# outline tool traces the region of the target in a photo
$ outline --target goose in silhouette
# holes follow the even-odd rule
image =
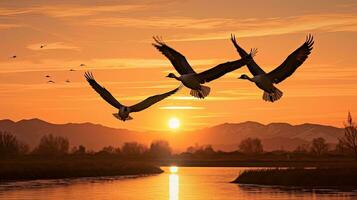
[[[48,83],[56,83],[54,81],[50,80],[48,81],[46,82]]]
[[[68,70],[72,72],[75,71],[77,71],[73,69]]]
[[[40,47],[41,49],[47,46],[46,44],[42,44],[44,45],[40,45]]]
[[[202,99],[209,95],[210,91],[209,87],[202,85],[203,84],[219,78],[224,75],[241,67],[245,65],[252,60],[252,58],[257,53],[256,49],[252,49],[250,53],[242,57],[242,59],[224,63],[218,65],[212,68],[207,70],[200,73],[196,73],[183,55],[167,45],[163,42],[161,38],[157,37],[153,37],[156,43],[153,43],[153,46],[157,48],[164,56],[168,58],[173,66],[180,75],[179,77],[172,73],[168,73],[167,77],[176,79],[181,82],[185,86],[191,89],[190,94],[195,97]]]
[[[47,78],[48,78],[52,77],[49,75],[44,76]]]
[[[313,37],[310,33],[306,38],[306,40],[303,44],[287,57],[283,63],[272,71],[267,73],[262,69],[258,66],[254,60],[246,65],[253,76],[252,78],[245,74],[241,75],[238,79],[245,79],[255,83],[257,87],[264,91],[263,96],[263,100],[273,102],[281,98],[284,93],[274,86],[274,84],[278,84],[294,73],[299,66],[301,66],[311,53],[314,42]],[[247,54],[246,51],[237,44],[235,36],[231,34],[231,40],[240,56],[244,58]]]
[[[8,58],[12,59],[16,59],[17,57],[17,55],[14,55]]]
[[[133,119],[129,114],[133,112],[139,112],[166,98],[175,93],[181,88],[181,86],[175,89],[165,93],[149,97],[142,101],[136,104],[131,106],[127,106],[123,105],[116,100],[111,94],[110,92],[100,85],[98,84],[94,78],[92,73],[88,72],[86,72],[84,76],[88,82],[97,93],[106,101],[111,105],[116,108],[118,109],[118,113],[113,113],[113,116],[120,120],[124,121]]]
[[[82,67],[86,66],[86,65],[82,63],[83,64],[78,65]]]
[[[64,82],[69,83],[70,83],[70,80],[68,79]]]

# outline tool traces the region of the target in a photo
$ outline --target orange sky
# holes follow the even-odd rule
[[[235,0],[215,1],[194,0],[174,1],[113,1],[53,1],[10,1],[2,0],[0,4],[0,33],[1,37],[0,60],[0,119],[7,118],[17,120],[36,117],[55,123],[78,122],[92,122],[114,127],[141,130],[166,130],[168,118],[175,117],[181,119],[182,129],[195,129],[227,122],[257,121],[262,123],[279,122],[288,122],[294,124],[309,122],[341,126],[349,110],[357,116],[357,62],[355,49],[357,45],[357,5],[356,1],[328,0],[318,0],[307,3],[300,1],[239,1]],[[123,123],[111,115],[117,111],[99,97],[83,79],[84,70],[91,70],[99,83],[103,85],[124,104],[130,105],[148,96],[170,90],[178,86],[178,82],[164,77],[174,69],[165,57],[151,46],[153,35],[160,35],[172,47],[184,54],[196,71],[201,71],[225,61],[237,59],[238,55],[229,39],[231,33],[236,34],[239,43],[246,49],[257,47],[259,51],[255,59],[267,72],[281,64],[290,53],[303,43],[307,34],[312,33],[315,38],[315,45],[312,54],[296,73],[277,87],[284,92],[283,98],[275,103],[266,103],[261,98],[263,92],[250,82],[236,79],[240,74],[247,72],[245,67],[208,84],[212,89],[209,97],[203,101],[190,98],[188,89],[182,89],[178,94],[140,113],[133,113],[134,120]],[[44,76],[48,74],[52,76],[56,84],[47,84]],[[48,44],[44,49],[39,48],[41,44]],[[17,55],[17,59],[9,59],[13,55]],[[80,67],[80,63],[86,63],[86,67]],[[72,83],[66,83],[65,79],[70,79]],[[72,67],[78,71],[69,72]]]

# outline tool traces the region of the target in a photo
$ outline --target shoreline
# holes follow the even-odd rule
[[[94,177],[128,176],[133,175],[146,175],[159,174],[163,172],[160,168],[153,164],[137,161],[128,161],[116,159],[82,159],[84,158],[76,159],[42,159],[10,160],[0,160],[0,182],[24,181],[31,180],[42,180],[49,179],[53,180],[58,179]]]
[[[337,189],[352,188],[357,188],[357,182],[354,180],[357,180],[357,168],[343,168],[343,170],[340,168],[317,168],[313,169],[299,168],[289,168],[281,169],[283,168],[267,169],[253,169],[244,171],[233,181],[231,183],[246,185],[256,185],[278,187],[285,187],[308,188],[333,188]]]

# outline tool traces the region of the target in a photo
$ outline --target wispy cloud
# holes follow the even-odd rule
[[[192,34],[189,36],[180,36],[167,41],[186,41],[211,40],[226,39],[232,32],[237,34],[238,37],[254,37],[295,33],[313,31],[335,32],[344,31],[349,31],[353,32],[357,31],[357,15],[353,14],[323,14],[319,15],[309,15],[297,16],[282,18],[253,19],[249,20],[243,20],[235,19],[237,20],[226,21],[225,26],[220,28],[227,31],[217,30],[213,30],[205,34]],[[236,27],[240,27],[237,31]]]
[[[87,16],[94,15],[99,13],[108,12],[122,12],[135,11],[139,11],[147,8],[150,6],[142,5],[113,5],[91,6],[79,6],[68,5],[64,6],[45,6],[36,8],[33,10],[53,17],[70,17]]]
[[[159,109],[166,110],[202,110],[206,108],[204,107],[188,106],[161,106],[163,107],[159,107]]]
[[[37,51],[38,50],[79,50],[80,48],[76,46],[70,45],[63,42],[54,42],[52,43],[43,44],[41,43],[32,44],[27,46],[28,49]],[[41,45],[45,45],[45,47],[41,48]]]
[[[165,58],[161,59],[154,59],[132,58],[103,58],[99,59],[89,59],[85,61],[81,60],[75,60],[67,61],[51,59],[43,59],[37,62],[33,62],[28,60],[6,61],[0,62],[0,64],[2,67],[0,73],[27,72],[38,71],[58,71],[69,70],[67,66],[77,66],[81,63],[85,63],[87,65],[86,70],[93,69],[98,69],[102,70],[111,69],[121,70],[132,69],[144,69],[165,68],[174,70],[169,61]],[[210,65],[214,63],[214,59],[193,59],[189,62],[194,65]],[[71,46],[63,43],[63,44],[50,45],[44,48],[63,49],[78,50],[75,46]],[[28,48],[35,50],[39,49],[39,44],[28,45]]]
[[[232,33],[237,33],[237,37],[255,37],[273,35],[277,35],[293,33],[313,31],[323,31],[327,32],[346,31],[357,31],[357,15],[353,14],[317,14],[315,15],[309,15],[293,16],[282,18],[251,18],[247,19],[225,18],[204,18],[206,19],[187,17],[169,17],[132,18],[122,17],[106,17],[90,19],[87,22],[88,25],[110,27],[130,27],[134,28],[177,29],[204,30],[206,32],[198,32],[193,31],[189,34],[179,34],[175,37],[166,41],[184,41],[207,40],[212,40],[225,39]]]
[[[5,29],[9,29],[23,27],[23,25],[19,24],[5,24],[7,23],[1,24],[0,22],[0,30]]]
[[[182,29],[213,29],[221,27],[233,23],[234,21],[233,19],[215,18],[203,19],[199,19],[184,17],[169,17],[171,18],[164,17],[138,18],[113,17],[108,17],[106,18],[100,18],[92,19],[87,22],[88,25],[100,26],[113,27],[123,27],[146,28],[160,28],[167,29],[171,28]]]
[[[221,96],[207,97],[206,96],[205,101],[232,101],[248,99],[254,99],[257,97],[255,96],[247,96],[241,95],[243,96]],[[190,101],[194,100],[197,101],[201,101],[203,100],[194,97],[188,96],[175,96],[173,97],[168,98],[170,99],[177,100]]]
[[[143,5],[136,5],[126,4],[117,5],[119,4],[111,5],[88,6],[68,4],[66,5],[62,5],[50,6],[46,5],[40,6],[32,6],[20,8],[0,8],[0,16],[8,16],[24,14],[41,14],[57,18],[89,16],[94,15],[101,13],[112,12],[123,12],[138,11],[146,9],[153,6]]]
[[[200,115],[195,115],[188,117],[191,118],[195,119],[208,118],[216,118],[221,117],[228,116],[232,113],[206,113],[208,114]]]
[[[0,16],[9,16],[23,14],[32,12],[32,10],[30,9],[20,9],[4,8],[0,8]]]

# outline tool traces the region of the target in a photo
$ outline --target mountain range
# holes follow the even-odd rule
[[[157,132],[150,131],[144,132],[135,131],[124,129],[113,128],[91,123],[78,123],[56,124],[51,123],[38,119],[33,119],[21,120],[16,122],[6,119],[0,121],[0,131],[6,131],[16,135],[18,139],[32,147],[36,146],[43,135],[50,134],[61,136],[68,138],[72,146],[77,145],[85,145],[87,149],[98,150],[105,146],[111,145],[114,146],[120,146],[125,142],[130,142],[134,141],[148,145],[154,140],[167,140],[175,151],[183,151],[189,146],[197,144],[201,145],[210,144],[216,149],[228,151],[237,149],[240,141],[248,137],[256,137],[261,139],[265,150],[293,150],[299,145],[311,142],[314,138],[321,137],[325,138],[328,143],[335,144],[343,134],[343,128],[316,124],[311,124],[307,123],[299,125],[293,125],[286,123],[271,123],[266,125],[256,122],[249,121],[240,123],[226,123],[193,131]]]

